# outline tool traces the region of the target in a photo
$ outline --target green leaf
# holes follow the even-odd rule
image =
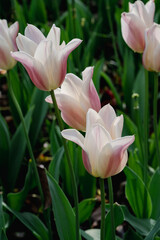
[[[37,140],[37,138],[41,129],[41,127],[43,123],[45,117],[48,109],[48,105],[45,101],[45,97],[49,94],[47,92],[39,90],[38,88],[34,88],[33,94],[32,97],[30,106],[34,105],[34,109],[32,117],[32,122],[31,124],[29,133],[30,139],[32,146],[34,146]]]
[[[152,211],[151,218],[156,219],[160,216],[160,196],[159,192],[160,182],[160,169],[158,168],[153,175],[150,182],[149,187],[149,191],[152,201]]]
[[[26,27],[27,22],[26,24],[26,18],[25,20],[23,9],[21,5],[19,4],[17,0],[13,0],[15,14],[16,16],[16,18],[19,23],[20,32],[23,32],[25,27]]]
[[[8,178],[8,182],[11,190],[14,186],[20,169],[23,158],[25,152],[26,146],[26,140],[23,127],[21,123],[17,129],[11,141],[11,146],[9,162],[8,175],[7,173]],[[32,114],[33,112],[33,108],[34,107],[30,108],[24,119],[27,130],[28,132],[30,126]]]
[[[144,240],[153,240],[155,235],[159,232],[160,228],[160,217],[159,217],[156,223],[152,229],[149,233]]]
[[[104,63],[104,59],[102,59],[98,61],[97,62],[95,65],[93,75],[93,81],[97,91],[99,94],[100,88],[100,81],[101,73]]]
[[[5,229],[5,221],[3,212],[2,205],[3,199],[2,192],[0,192],[0,240],[1,238],[3,229],[4,231]]]
[[[47,172],[47,177],[49,185],[52,201],[52,206],[56,224],[57,229],[60,239],[61,240],[74,240],[76,239],[75,228],[75,215],[73,210],[68,200],[62,190],[59,186],[57,182],[55,180],[51,175],[51,174]]]
[[[124,236],[124,240],[143,240],[143,238],[142,237],[137,234],[139,233],[137,233],[130,228],[129,229],[125,234]]]
[[[4,164],[7,165],[8,165],[8,161],[10,146],[10,140],[9,131],[6,123],[4,119],[0,113],[0,152],[1,156],[0,161],[0,169],[3,169],[4,172]]]
[[[29,19],[30,21],[36,23],[34,22],[42,23],[46,23],[47,21],[47,14],[45,6],[45,2],[42,0],[32,0],[30,6],[29,15]]]
[[[127,104],[127,108],[130,112],[131,108],[131,104],[132,96],[133,86],[135,79],[135,74],[134,76],[135,70],[134,57],[133,53],[134,54],[130,49],[126,48],[125,51],[123,58],[124,56],[124,65],[123,70],[122,83],[123,91],[125,99],[125,103]]]
[[[20,213],[11,209],[11,208],[4,203],[3,202],[3,206],[21,221],[33,234],[37,239],[42,240],[49,240],[49,234],[47,229],[43,223],[40,219],[39,217],[34,214],[28,212]]]
[[[151,219],[140,219],[132,215],[128,210],[126,206],[121,206],[121,208],[123,212],[124,216],[124,220],[130,224],[139,234],[143,236],[147,236],[155,224],[155,220]]]
[[[121,106],[122,105],[121,100],[119,94],[116,89],[111,79],[106,73],[102,72],[101,73],[102,78],[103,77],[107,84],[110,88],[113,93],[113,94],[116,99],[118,105]]]
[[[29,191],[35,186],[35,182],[32,180],[34,179],[32,163],[33,162],[29,161],[28,166],[28,171],[25,179],[25,183],[23,188],[20,192],[14,193],[9,193],[7,196],[8,200],[8,204],[13,210],[20,211],[20,210],[22,207],[27,196]]]
[[[152,210],[152,203],[150,195],[147,189],[142,180],[135,172],[128,167],[125,167],[124,172],[127,178],[127,181],[125,190],[126,196],[136,216],[140,218],[148,218],[151,216]]]
[[[121,224],[123,223],[124,219],[123,213],[121,209],[121,206],[115,203],[113,206],[114,212],[115,228]],[[106,216],[105,221],[105,231],[106,229],[105,238],[107,240],[112,240],[112,236],[111,238],[112,234],[111,229],[112,229],[111,224],[111,216],[110,209]]]
[[[81,235],[87,240],[99,240],[100,238],[100,229],[90,229],[85,231],[81,230]]]
[[[56,153],[49,166],[49,173],[53,176],[56,181],[59,181],[60,170],[61,162],[63,158],[64,152],[64,147],[62,147],[58,149]]]
[[[78,207],[79,211],[79,220],[80,224],[81,224],[90,218],[91,215],[96,203],[96,199],[90,198],[91,199],[86,199],[80,202]]]

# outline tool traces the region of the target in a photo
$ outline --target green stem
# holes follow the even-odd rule
[[[112,40],[113,48],[115,56],[116,62],[117,60],[119,74],[120,73],[122,72],[121,64],[119,59],[118,54],[116,43],[116,40],[115,35],[113,29],[113,19],[111,17],[110,1],[110,0],[107,0],[106,3],[106,7],[108,19],[109,27],[110,27]]]
[[[111,221],[111,228],[112,228],[111,230],[112,234],[112,238],[110,239],[115,240],[115,224],[114,217],[114,213],[113,202],[114,204],[113,195],[113,191],[112,180],[110,176],[108,179],[109,196],[110,207]]]
[[[147,187],[147,176],[148,160],[148,126],[149,128],[148,123],[148,109],[149,105],[148,102],[149,98],[148,89],[149,91],[148,87],[149,83],[148,76],[148,72],[149,71],[145,70],[145,101],[144,108],[145,106],[144,111],[144,182]]]
[[[160,167],[160,151],[159,144],[158,131],[157,116],[157,106],[158,90],[158,75],[156,72],[154,75],[154,93],[153,108],[153,118],[154,130],[155,136],[156,148],[156,152],[159,165]]]
[[[70,170],[72,185],[73,189],[73,193],[75,206],[76,224],[76,240],[80,239],[79,238],[79,219],[78,202],[78,196],[76,180],[72,164],[66,141],[63,137],[62,139],[63,143],[65,152],[66,153],[66,157],[68,162],[68,165]],[[54,92],[52,89],[50,92],[52,99],[55,111],[55,112],[58,122],[61,132],[64,128],[62,118],[61,118],[59,110],[57,104]]]
[[[105,240],[105,194],[104,183],[104,179],[100,178],[99,179],[101,194],[101,240]]]
[[[44,203],[44,197],[42,189],[40,180],[36,164],[36,161],[34,157],[30,141],[28,135],[24,119],[21,109],[17,100],[15,96],[11,86],[11,82],[8,74],[7,73],[8,85],[9,91],[16,108],[23,126],[25,136],[27,145],[31,160],[32,160],[33,169],[34,171],[35,177],[39,191],[42,203]]]

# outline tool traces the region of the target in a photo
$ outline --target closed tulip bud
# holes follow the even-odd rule
[[[151,71],[160,72],[160,25],[156,24],[154,24],[150,29],[146,30],[145,35],[145,48],[143,54],[143,64],[145,68],[149,71]]]
[[[16,22],[9,27],[6,20],[0,20],[0,70],[7,70],[11,69],[15,66],[16,62],[14,58],[13,59],[10,53],[12,51],[17,51],[16,41],[17,33],[18,35],[19,26],[18,22]]]
[[[138,0],[133,4],[129,3],[129,13],[124,12],[121,16],[121,27],[122,35],[126,43],[132,50],[136,52],[141,53],[144,51],[145,44],[144,33],[146,29],[152,26],[153,22],[154,15],[155,9],[155,5],[154,0],[152,0],[148,1],[145,5],[142,1]]]
[[[26,69],[32,81],[35,85],[38,88],[45,91],[49,91],[53,90],[57,88],[61,85],[64,80],[66,73],[67,63],[67,59],[70,53],[81,43],[81,39],[74,39],[67,44],[66,45],[64,41],[60,46],[60,29],[54,25],[52,27],[46,38],[44,36],[40,30],[34,26],[29,24],[25,30],[25,36],[19,34],[17,38],[17,45],[20,51],[12,53],[12,55],[17,61],[21,62]]]
[[[123,115],[116,117],[115,112],[112,107],[108,104],[101,109],[98,114],[94,109],[89,109],[87,113],[86,128],[86,133],[85,137],[75,129],[62,130],[62,135],[63,137],[76,143],[82,148],[82,156],[84,165],[87,171],[93,176],[103,178],[107,178],[116,174],[122,171],[126,164],[128,159],[127,148],[132,144],[134,140],[134,136],[121,137],[122,130],[123,126]]]
[[[64,121],[70,126],[76,129],[80,130],[85,131],[86,127],[86,115],[89,108],[93,108],[94,110],[98,112],[100,110],[101,106],[100,102],[99,97],[93,83],[92,79],[93,71],[93,67],[88,67],[82,72],[82,76],[83,80],[82,80],[75,75],[70,73],[66,75],[65,80],[61,86],[61,88],[55,90],[55,94],[58,106],[61,111],[61,115]],[[52,103],[51,95],[46,98],[46,102]]]

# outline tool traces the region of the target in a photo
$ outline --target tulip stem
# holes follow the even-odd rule
[[[66,153],[66,157],[68,162],[68,164],[70,171],[72,183],[74,199],[75,207],[76,223],[76,240],[79,240],[79,219],[78,202],[78,196],[76,180],[72,164],[66,141],[63,137],[62,139],[63,143],[65,152]],[[63,122],[58,108],[57,103],[54,92],[52,89],[50,92],[54,107],[56,116],[57,118],[60,129],[62,132],[64,129]]]
[[[114,214],[114,210],[113,205],[114,201],[113,196],[113,192],[112,179],[110,176],[108,179],[109,196],[110,208],[111,222],[111,229],[112,235],[111,239],[114,240],[115,240],[115,227]]]
[[[154,93],[153,108],[153,119],[154,129],[155,137],[156,147],[156,151],[159,167],[160,165],[160,154],[159,143],[158,132],[157,117],[157,102],[158,98],[157,100],[158,96],[158,73],[154,73]]]
[[[148,159],[148,106],[149,108],[148,99],[149,101],[148,96],[149,98],[148,89],[149,81],[148,76],[148,72],[149,71],[145,70],[145,102],[144,106],[145,104],[144,113],[144,182],[146,186],[147,184],[147,175]]]
[[[101,194],[101,240],[105,240],[105,194],[104,183],[104,179],[100,178],[99,179]]]
[[[11,82],[8,73],[7,75],[8,85],[9,91],[16,108],[19,115],[20,119],[22,123],[23,128],[26,140],[27,145],[31,160],[32,160],[32,164],[35,176],[35,177],[37,184],[41,199],[42,203],[44,203],[44,197],[42,189],[40,180],[36,164],[36,160],[35,160],[31,145],[28,135],[27,130],[24,119],[22,112],[22,111],[16,98],[14,94],[14,92],[12,88]]]

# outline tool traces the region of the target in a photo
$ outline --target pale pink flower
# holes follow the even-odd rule
[[[15,66],[16,62],[12,57],[10,54],[11,51],[17,51],[16,41],[17,33],[18,35],[19,26],[18,22],[16,22],[9,27],[8,26],[7,22],[4,18],[4,20],[0,20],[0,70],[7,70],[11,69]]]
[[[155,5],[154,0],[150,0],[144,5],[143,1],[138,0],[133,4],[129,3],[129,13],[124,12],[121,16],[121,27],[122,35],[126,43],[132,50],[136,52],[141,53],[144,51],[145,44],[144,33],[146,29],[152,26],[153,22],[154,15],[155,9]]]
[[[70,126],[76,129],[80,130],[85,131],[86,125],[86,114],[89,108],[92,108],[98,112],[100,110],[101,106],[100,102],[99,97],[93,83],[92,79],[93,71],[93,67],[87,67],[82,73],[82,77],[83,81],[75,75],[70,73],[66,75],[65,80],[61,86],[62,87],[55,90],[55,94],[58,106],[61,111],[61,115],[64,121]],[[45,100],[50,103],[52,103],[52,101],[51,96],[48,96]]]
[[[98,114],[94,109],[89,109],[87,113],[86,133],[85,138],[81,133],[74,129],[63,130],[62,135],[63,137],[76,143],[82,148],[82,152],[83,162],[86,169],[90,174],[96,177],[105,178],[112,176],[121,172],[126,165],[128,159],[127,148],[132,144],[134,140],[134,136],[129,136],[121,137],[122,130],[123,126],[123,115],[117,117],[113,108],[108,104],[101,109]]]
[[[150,29],[146,30],[145,35],[145,48],[143,54],[143,64],[145,68],[149,71],[151,71],[160,72],[160,25],[156,24],[154,24]]]
[[[57,88],[61,85],[64,80],[66,73],[67,63],[67,59],[70,53],[81,43],[81,39],[74,39],[67,44],[63,41],[60,46],[60,29],[54,25],[52,27],[46,38],[44,36],[42,32],[37,28],[33,25],[29,24],[25,30],[25,36],[19,34],[17,38],[17,45],[20,51],[12,53],[12,55],[17,61],[21,62],[26,69],[31,79],[36,86],[38,88],[42,90],[47,91],[53,90]]]

